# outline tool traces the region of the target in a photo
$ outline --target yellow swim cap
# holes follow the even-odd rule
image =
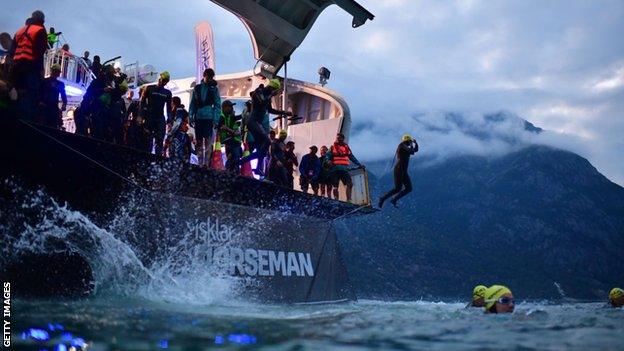
[[[51,66],[51,70],[53,71],[55,70],[60,71],[62,70],[60,64],[56,64],[58,63],[54,64]]]
[[[270,80],[269,81],[268,86],[274,88],[275,90],[279,90],[281,87],[281,82],[277,79],[272,79]]]
[[[610,291],[609,296],[610,300],[614,300],[623,296],[624,296],[624,290],[616,287],[617,288],[614,288]]]
[[[487,287],[483,285],[477,285],[473,290],[473,301],[479,298],[483,298]]]
[[[164,71],[160,73],[160,78],[164,80],[170,80],[170,73],[168,71]]]
[[[120,91],[123,93],[127,92],[129,87],[128,88],[128,83],[125,79],[119,86]]]
[[[493,285],[485,290],[484,294],[485,302],[485,309],[488,310],[493,306],[499,298],[503,295],[512,292],[507,287],[500,285]]]
[[[409,141],[413,140],[412,139],[412,138],[409,134],[405,134],[404,136],[403,134],[402,141],[402,142]]]
[[[285,129],[281,129],[279,132],[279,136],[282,137],[282,136],[285,137],[288,135],[287,130]]]

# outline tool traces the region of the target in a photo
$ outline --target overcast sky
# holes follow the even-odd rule
[[[459,0],[453,1],[381,0],[360,0],[361,4],[375,14],[375,20],[352,30],[350,16],[334,5],[321,15],[301,47],[295,52],[289,65],[289,74],[295,78],[316,82],[318,66],[326,66],[333,72],[328,86],[344,95],[351,108],[354,125],[360,132],[352,137],[353,149],[364,159],[379,158],[391,153],[400,135],[403,131],[419,134],[417,126],[410,122],[414,116],[425,116],[432,121],[444,111],[456,111],[473,117],[494,111],[508,111],[550,131],[540,142],[572,150],[587,158],[607,177],[620,184],[624,183],[624,1],[499,1]],[[46,12],[46,24],[63,32],[74,54],[87,49],[105,59],[118,55],[169,70],[176,79],[194,75],[194,24],[204,19],[212,23],[215,34],[217,73],[229,73],[252,69],[255,62],[248,34],[238,19],[207,0],[177,1],[154,1],[2,0],[0,31],[15,32],[34,8]],[[461,140],[463,134],[445,133],[439,150],[460,150],[474,140]],[[378,138],[377,148],[367,147],[371,138]],[[476,149],[487,152],[491,145],[479,145]]]

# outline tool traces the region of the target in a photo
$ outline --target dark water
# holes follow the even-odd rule
[[[624,310],[605,308],[600,303],[558,304],[521,303],[513,315],[484,315],[481,309],[464,309],[462,303],[423,302],[387,302],[367,300],[346,304],[314,306],[274,306],[228,303],[209,305],[199,305],[113,298],[95,298],[76,302],[15,301],[13,308],[13,350],[66,350],[73,343],[89,350],[156,350],[160,349],[181,350],[248,349],[295,350],[363,350],[376,349],[399,350],[474,350],[478,349],[551,350],[624,350]]]
[[[294,305],[262,305],[236,301],[238,285],[231,277],[216,275],[201,262],[201,253],[186,247],[183,239],[175,255],[167,256],[148,267],[142,264],[133,248],[119,234],[119,229],[132,225],[134,219],[122,213],[106,227],[98,227],[84,215],[54,201],[42,192],[16,192],[10,201],[0,202],[0,234],[10,242],[0,247],[3,255],[20,251],[49,252],[55,248],[49,242],[58,242],[87,259],[92,267],[97,291],[96,297],[78,301],[12,301],[11,322],[12,350],[148,350],[274,349],[279,350],[428,350],[445,349],[474,350],[478,349],[557,350],[624,350],[624,309],[614,310],[597,303],[552,304],[548,303],[520,303],[513,315],[484,315],[481,309],[465,309],[463,303],[435,302],[388,302],[365,300],[345,304],[308,306]],[[183,271],[178,263],[181,258],[185,264]]]

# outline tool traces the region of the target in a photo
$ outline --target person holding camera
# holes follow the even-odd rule
[[[412,191],[412,184],[408,173],[408,169],[410,156],[417,152],[419,148],[417,142],[410,135],[406,134],[402,137],[402,142],[398,145],[396,152],[396,157],[398,161],[394,168],[394,188],[381,197],[378,204],[379,208],[381,208],[386,200],[394,195],[395,195],[391,200],[392,205],[396,208],[397,201]]]

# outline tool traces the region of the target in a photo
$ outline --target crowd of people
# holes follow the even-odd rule
[[[211,168],[221,151],[220,145],[215,151],[214,144],[224,145],[226,157],[225,169],[236,174],[243,172],[253,159],[257,165],[252,171],[259,177],[288,188],[295,188],[295,172],[299,172],[299,187],[306,193],[310,188],[314,194],[338,199],[340,182],[346,187],[346,200],[351,202],[353,182],[349,173],[351,166],[363,167],[346,143],[344,135],[338,134],[334,143],[320,148],[312,145],[300,161],[295,154],[295,143],[288,140],[287,129],[271,130],[269,114],[277,115],[276,119],[296,119],[292,112],[274,109],[271,102],[281,90],[281,80],[271,78],[251,92],[241,114],[236,115],[233,101],[222,101],[213,69],[206,69],[201,80],[191,91],[188,109],[166,87],[171,75],[166,71],[161,72],[157,83],[141,88],[137,98],[128,87],[127,77],[119,66],[103,65],[96,54],[91,62],[89,51],[85,51],[83,57],[77,58],[91,71],[95,78],[87,88],[81,103],[74,111],[73,117],[78,134],[120,144],[189,163],[194,153],[198,167]],[[53,128],[62,128],[62,112],[68,107],[64,83],[58,79],[66,64],[64,60],[51,66],[51,75],[44,79],[44,55],[48,49],[60,50],[64,57],[74,57],[66,43],[61,45],[59,41],[60,32],[51,27],[48,33],[45,28],[43,11],[35,11],[13,38],[10,53],[10,72],[6,85],[14,90],[17,96],[12,112],[26,120],[43,124]],[[78,72],[78,78],[88,72]],[[9,106],[11,98],[7,97],[6,101]],[[195,133],[189,133],[192,126]]]
[[[17,115],[22,119],[46,125],[55,128],[62,128],[62,114],[67,107],[66,87],[63,82],[58,80],[62,72],[66,72],[70,57],[75,57],[69,50],[69,46],[66,42],[59,48],[59,37],[62,33],[51,27],[48,33],[45,27],[45,14],[41,11],[34,11],[12,38],[7,34],[5,39],[4,32],[0,43],[7,52],[2,52],[3,58],[0,68],[0,115]],[[75,58],[84,65],[78,65],[77,70],[76,81],[80,82],[85,77],[92,65],[87,51],[83,58]],[[45,67],[44,56],[49,48],[58,50],[59,58],[50,67],[50,77],[44,78]]]
[[[502,285],[493,285],[489,287],[482,285],[476,285],[473,290],[471,302],[465,307],[468,307],[484,308],[485,313],[512,313],[515,308],[515,299],[510,289]],[[624,290],[616,287],[611,290],[608,297],[608,303],[604,307],[620,308],[624,306]]]

